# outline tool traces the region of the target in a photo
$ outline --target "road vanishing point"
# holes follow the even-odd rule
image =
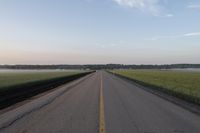
[[[175,104],[149,92],[123,79],[104,71],[98,71],[85,77],[79,82],[70,87],[68,84],[62,86],[63,92],[47,102],[41,105],[41,99],[49,99],[50,95],[46,94],[35,100],[34,104],[37,108],[33,108],[33,105],[28,106],[29,102],[12,110],[10,110],[0,115],[0,123],[4,125],[0,129],[0,133],[200,133],[200,116]],[[62,90],[58,88],[48,93],[54,93]],[[42,106],[37,106],[38,103]]]

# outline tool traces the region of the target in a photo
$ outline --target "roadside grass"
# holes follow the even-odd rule
[[[120,75],[128,78],[138,82],[145,85],[158,89],[162,90],[170,94],[189,101],[195,103],[200,104],[200,72],[190,72],[178,71],[150,70],[113,70],[112,73]]]
[[[81,73],[80,71],[75,72],[59,71],[57,72],[54,71],[50,72],[16,72],[12,73],[8,72],[0,73],[0,92],[5,91],[7,89],[15,87],[13,86],[18,86],[31,83],[40,82],[45,80],[49,80],[59,78],[64,77]]]
[[[4,73],[6,72],[0,72],[0,109],[2,109],[29,98],[49,90],[51,90],[58,87],[59,86],[64,84],[82,77],[87,75],[93,72],[94,71],[50,71],[46,72],[42,71],[30,71],[32,72],[27,71],[23,71],[19,72],[20,71],[10,72]]]

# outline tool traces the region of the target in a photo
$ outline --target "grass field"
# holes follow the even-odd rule
[[[166,91],[167,92],[187,100],[200,104],[200,72],[191,72],[177,71],[173,71],[153,70],[113,70],[112,72],[132,79],[136,81],[138,81],[147,85],[152,86],[156,88],[160,88]]]
[[[80,71],[48,71],[43,71],[37,72],[39,71],[28,71],[22,72],[24,71],[20,71],[18,72],[1,72],[0,75],[0,91],[4,90],[5,89],[9,88],[13,86],[24,84],[35,82],[39,81],[52,79],[62,77],[68,76],[80,73]]]

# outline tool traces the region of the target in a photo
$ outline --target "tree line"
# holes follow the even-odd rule
[[[85,70],[88,69],[92,70],[109,69],[164,69],[187,68],[200,68],[200,64],[173,64],[155,65],[134,65],[116,64],[101,64],[83,65],[68,65],[64,64],[62,65],[0,65],[0,69],[81,69]]]

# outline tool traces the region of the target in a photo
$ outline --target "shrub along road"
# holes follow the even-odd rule
[[[73,87],[57,98],[52,102],[41,108],[30,113],[15,121],[10,125],[4,128],[0,129],[0,132],[5,133],[44,133],[42,132],[55,133],[59,132],[68,133],[200,133],[200,116],[196,114],[192,113],[187,110],[144,90],[139,88],[131,83],[105,72],[100,71],[93,74],[82,82]],[[2,115],[6,116],[6,113]],[[0,121],[2,120],[0,115]]]

